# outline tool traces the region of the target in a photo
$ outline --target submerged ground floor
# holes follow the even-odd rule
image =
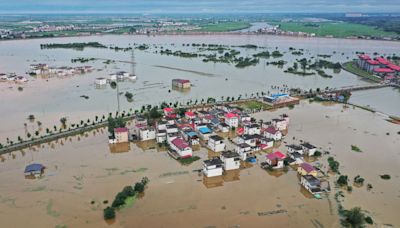
[[[203,158],[188,166],[182,166],[164,151],[159,151],[152,145],[121,145],[121,148],[109,147],[106,129],[100,129],[82,136],[76,136],[37,147],[1,156],[0,171],[0,214],[1,224],[6,227],[21,227],[29,225],[36,227],[199,227],[340,227],[335,193],[340,190],[336,188],[319,200],[315,199],[300,186],[298,174],[290,167],[287,172],[267,172],[255,164],[237,172],[231,172],[219,178],[207,179],[194,170],[201,169],[202,161],[211,155],[204,147],[193,154]],[[360,109],[344,108],[342,104],[325,105],[303,101],[293,109],[282,109],[257,113],[252,115],[257,119],[269,120],[284,112],[292,116],[288,134],[279,149],[285,151],[284,145],[303,140],[315,144],[319,149],[331,153],[320,158],[315,162],[325,169],[327,156],[333,156],[340,164],[340,171],[351,179],[360,174],[365,180],[364,186],[354,187],[351,193],[344,192],[343,207],[348,208],[358,206],[367,211],[378,225],[389,224],[400,226],[396,211],[400,210],[400,183],[397,175],[400,162],[400,134],[400,126],[387,122],[383,116]],[[133,184],[145,176],[151,180],[144,195],[129,206],[117,212],[116,221],[110,225],[103,220],[103,209],[111,203],[117,193],[126,185]],[[41,179],[25,179],[23,172],[25,166],[32,162],[38,162],[47,166],[44,175]],[[383,174],[391,174],[391,180],[384,180],[379,177]],[[358,146],[363,152],[351,151],[352,144]],[[330,174],[329,180],[333,183],[337,176]],[[370,190],[365,189],[367,182],[374,187]]]

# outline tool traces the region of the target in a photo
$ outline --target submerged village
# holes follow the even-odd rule
[[[268,66],[294,77],[318,76],[325,80],[331,80],[340,71],[370,81],[356,85],[307,89],[299,85],[262,85],[263,90],[243,95],[208,96],[208,91],[201,91],[199,97],[184,101],[175,99],[176,94],[185,95],[199,89],[202,80],[219,76],[186,69],[154,64],[153,68],[180,72],[168,74],[167,85],[152,81],[134,68],[137,60],[112,60],[104,58],[73,58],[71,66],[39,61],[22,70],[27,74],[5,73],[0,75],[1,84],[16,83],[20,95],[23,87],[29,90],[30,83],[53,83],[58,79],[85,80],[86,87],[77,84],[69,85],[78,91],[74,95],[84,104],[79,121],[61,112],[60,124],[52,128],[41,122],[45,117],[41,110],[33,112],[24,128],[27,137],[8,138],[4,144],[0,144],[1,160],[4,164],[3,179],[17,178],[16,184],[23,186],[21,195],[30,195],[25,208],[33,207],[37,217],[46,216],[51,218],[51,224],[56,227],[77,226],[84,224],[95,227],[110,226],[168,226],[187,227],[187,221],[196,222],[196,227],[241,227],[245,218],[255,227],[266,224],[276,227],[304,226],[323,227],[355,227],[351,216],[355,214],[363,220],[359,224],[370,226],[390,226],[397,223],[392,213],[387,217],[381,212],[396,203],[398,192],[389,186],[397,185],[396,158],[387,160],[389,156],[396,156],[399,117],[382,113],[370,107],[351,103],[354,92],[378,89],[398,89],[400,82],[400,70],[398,56],[358,53],[350,53],[345,62],[331,62],[320,56],[316,59],[291,59],[293,67],[283,60],[263,62]],[[239,69],[256,66],[266,56],[279,59],[286,53],[281,50],[256,52],[249,58],[240,57],[231,47],[200,44],[184,45],[219,53],[215,56],[202,54],[202,63],[230,64]],[[113,105],[107,113],[96,113],[95,118],[86,120],[88,105],[101,92],[112,98]],[[134,47],[146,55],[155,54],[167,58],[197,58],[194,53],[175,51],[158,47],[152,50],[144,44]],[[155,88],[150,96],[166,100],[158,103],[145,96],[141,107],[134,103],[146,88],[140,88],[136,91],[127,89],[130,85],[139,82]],[[7,191],[0,197],[1,209],[17,210],[22,207],[18,195]],[[84,219],[64,212],[64,208],[73,208],[88,216]],[[303,55],[307,50],[289,48],[288,55]],[[232,80],[228,75],[216,83],[220,89]],[[385,152],[379,154],[369,152],[376,149],[381,142]],[[260,50],[254,45],[243,45],[240,50]],[[125,96],[128,105],[120,109],[120,96]],[[18,162],[18,169],[8,166],[7,161]],[[371,209],[379,202],[384,202],[378,212]],[[103,106],[107,103],[105,97],[98,96]],[[129,65],[119,68],[114,62]],[[228,222],[220,221],[219,212]],[[36,223],[47,227],[44,221]],[[198,77],[185,77],[192,73]],[[388,165],[376,165],[383,161]],[[50,199],[42,199],[46,193]],[[370,201],[359,199],[371,197]],[[74,216],[75,221],[66,221]]]

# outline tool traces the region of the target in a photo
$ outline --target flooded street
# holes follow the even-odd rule
[[[4,227],[16,226],[49,227],[144,227],[258,227],[262,226],[277,227],[340,227],[337,206],[334,196],[338,189],[334,188],[331,193],[319,200],[312,198],[300,187],[297,173],[291,168],[285,173],[270,174],[259,167],[259,163],[264,161],[264,155],[258,155],[258,163],[237,173],[230,173],[219,179],[204,180],[203,176],[193,171],[201,168],[203,159],[208,158],[209,152],[203,148],[193,153],[202,158],[189,166],[182,166],[165,152],[154,149],[144,150],[133,144],[112,148],[108,147],[106,129],[100,129],[87,135],[73,137],[30,149],[3,155],[0,167],[0,218]],[[283,113],[289,114],[291,121],[288,134],[285,139],[286,143],[298,142],[304,140],[316,145],[321,151],[329,151],[331,155],[324,155],[316,161],[326,167],[327,156],[334,156],[340,163],[340,171],[351,179],[360,174],[365,180],[364,187],[354,187],[352,193],[345,192],[343,207],[348,208],[358,206],[372,214],[375,223],[380,227],[384,224],[390,224],[396,227],[400,225],[396,212],[400,210],[400,183],[398,173],[400,161],[400,144],[399,125],[390,124],[381,115],[363,110],[350,108],[344,109],[342,105],[324,106],[324,104],[302,102],[293,109],[280,109],[273,112],[263,112],[252,115],[257,119],[269,120]],[[117,212],[116,221],[109,226],[103,219],[103,209],[111,203],[117,193],[125,186],[137,182],[145,175],[151,180],[143,197],[136,199],[133,205]],[[47,167],[43,178],[34,180],[24,179],[23,168],[32,161],[41,163]],[[364,152],[358,153],[351,150],[351,145],[357,145]],[[393,177],[389,180],[380,179],[380,174],[389,174]],[[367,191],[365,187],[366,183],[371,183],[374,189]],[[286,152],[285,143],[281,144],[279,150]],[[337,177],[329,176],[331,185]],[[150,143],[141,147],[151,147]]]
[[[91,65],[97,70],[89,74],[60,78],[43,79],[29,77],[29,83],[18,85],[5,82],[0,83],[0,101],[2,105],[0,112],[2,118],[0,130],[0,140],[3,144],[6,138],[16,141],[17,136],[24,137],[27,132],[33,133],[38,129],[41,135],[45,129],[60,125],[60,118],[66,117],[70,124],[104,115],[117,110],[117,92],[108,85],[102,89],[95,89],[94,80],[98,77],[109,77],[110,74],[120,70],[131,71],[131,64],[120,62],[104,64],[102,59],[85,63],[71,63],[71,59],[81,57],[130,61],[132,53],[112,50],[87,48],[82,51],[67,49],[40,49],[41,43],[99,42],[103,44],[124,47],[134,43],[156,44],[157,48],[151,46],[147,51],[135,50],[136,74],[138,78],[135,82],[124,82],[119,85],[121,93],[129,92],[133,93],[133,101],[129,102],[124,96],[120,96],[122,110],[139,109],[145,104],[159,104],[163,101],[172,102],[178,101],[185,103],[190,99],[205,99],[212,97],[219,99],[223,96],[243,96],[262,91],[279,92],[279,89],[271,89],[272,86],[300,87],[304,89],[365,85],[369,83],[348,72],[332,73],[333,78],[324,78],[317,75],[302,76],[285,73],[276,66],[265,64],[269,60],[261,59],[258,65],[241,69],[229,64],[219,63],[204,63],[201,58],[183,58],[155,53],[161,46],[175,50],[193,51],[192,47],[182,47],[182,44],[203,43],[234,45],[253,44],[265,47],[269,50],[277,48],[286,54],[282,57],[291,64],[297,57],[288,52],[290,47],[304,49],[304,57],[311,57],[320,54],[333,55],[327,60],[344,62],[356,57],[356,51],[377,52],[389,54],[397,52],[400,47],[398,42],[338,39],[284,37],[276,36],[232,35],[198,36],[194,35],[174,36],[102,36],[6,41],[0,42],[0,72],[23,74],[29,70],[29,64],[46,63],[52,66],[72,66]],[[181,92],[171,89],[171,81],[175,78],[189,79],[193,85],[190,91]],[[241,48],[241,56],[249,56],[259,51]],[[28,114],[37,117],[32,123],[27,120]],[[37,126],[37,120],[42,123],[41,127]],[[23,87],[23,91],[19,91],[17,87]],[[81,96],[87,96],[87,100]]]

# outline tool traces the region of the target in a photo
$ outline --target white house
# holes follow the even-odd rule
[[[311,175],[303,175],[305,176],[301,176],[301,185],[307,190],[311,193],[313,194],[322,193],[321,186],[320,180],[315,177]]]
[[[167,134],[166,130],[158,130],[158,132],[156,134],[156,139],[157,143],[162,143],[166,141],[167,139]]]
[[[211,137],[210,135],[208,142],[208,146],[212,151],[216,152],[220,152],[225,150],[226,146],[223,140],[224,140],[223,138],[217,135],[212,135]]]
[[[237,152],[229,151],[224,151],[226,152],[222,152],[220,157],[224,164],[224,170],[230,170],[239,169],[240,167],[240,156]]]
[[[251,121],[251,117],[248,115],[244,113],[243,113],[241,114],[240,115],[240,121],[243,123],[250,122]]]
[[[251,147],[255,147],[259,138],[262,136],[258,135],[250,135],[247,134],[243,135],[237,138],[237,142],[240,144],[241,143],[245,143],[251,146]]]
[[[236,145],[235,150],[240,156],[241,160],[245,160],[249,157],[247,156],[252,153],[252,149],[251,146],[245,143],[241,143]]]
[[[178,132],[178,128],[176,124],[168,124],[170,125],[166,125],[166,129],[167,133],[176,133]]]
[[[253,123],[251,123],[244,126],[244,134],[252,135],[257,134],[261,134],[261,128],[259,124]]]
[[[294,164],[298,165],[304,163],[303,155],[297,152],[291,152],[293,153],[289,153],[288,155],[290,159],[289,158],[289,162],[292,166]]]
[[[272,148],[273,148],[274,144],[274,140],[269,138],[264,138],[266,137],[262,138],[261,137],[259,146],[261,150],[266,150]]]
[[[102,77],[97,78],[95,80],[95,84],[99,86],[106,85],[107,83],[107,79]]]
[[[312,145],[309,143],[305,143],[301,144],[301,145],[303,149],[303,153],[306,155],[310,156],[314,156],[314,155],[317,150],[317,148],[313,145]]]
[[[264,132],[264,136],[267,138],[271,138],[275,140],[276,141],[281,140],[282,138],[282,133],[280,131],[273,127],[268,127]]]
[[[287,156],[278,151],[275,152],[267,155],[266,156],[266,161],[271,167],[275,169],[282,168],[284,167],[284,160],[286,157]]]
[[[175,139],[171,141],[170,146],[172,149],[176,151],[181,158],[185,158],[193,156],[192,155],[192,149],[189,145],[189,144],[184,141],[183,139],[179,138],[175,138]]]
[[[302,146],[297,145],[293,144],[289,144],[291,145],[287,145],[288,154],[289,153],[294,153],[296,152],[300,154],[303,154],[303,150]]]
[[[218,126],[218,128],[221,132],[225,133],[229,132],[229,125],[227,125],[227,124],[223,122],[224,123],[220,123]]]
[[[223,161],[218,157],[212,159],[206,160],[203,163],[203,172],[206,177],[210,177],[221,176],[223,172]]]
[[[205,141],[209,140],[210,135],[211,137],[212,131],[212,130],[207,127],[203,127],[198,129],[198,133],[200,138]]]
[[[229,113],[225,114],[225,122],[228,126],[232,128],[235,127],[235,128],[238,127],[239,121],[238,116],[236,114],[232,113]]]
[[[156,139],[156,133],[155,129],[150,127],[145,127],[147,128],[140,128],[139,131],[139,139],[142,141],[151,140]]]
[[[289,121],[289,117],[286,115],[282,115],[281,118],[274,119],[273,118],[271,122],[272,126],[281,131],[283,131],[287,129],[288,127]]]

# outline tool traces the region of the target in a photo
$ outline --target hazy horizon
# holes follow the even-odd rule
[[[181,0],[137,0],[133,1],[125,0],[117,0],[113,1],[107,0],[71,0],[67,1],[61,0],[41,0],[40,2],[33,0],[28,0],[8,1],[0,0],[0,14],[7,14],[77,14],[81,13],[96,14],[102,14],[107,13],[112,14],[116,13],[133,14],[145,14],[192,13],[294,13],[340,13],[349,12],[372,13],[396,13],[400,11],[400,0],[393,1],[385,0],[381,1],[375,0],[339,0],[335,1],[319,0],[304,0],[300,2],[293,0],[283,0],[279,1],[267,0],[249,0],[245,1],[237,0],[202,0],[194,2]]]

